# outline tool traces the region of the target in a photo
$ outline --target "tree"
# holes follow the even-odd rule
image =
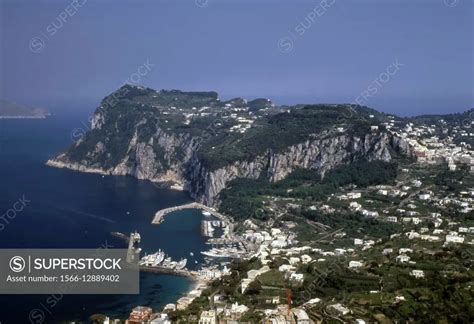
[[[261,285],[259,282],[255,280],[256,281],[251,282],[248,286],[245,292],[246,295],[255,295],[259,294],[262,289]]]

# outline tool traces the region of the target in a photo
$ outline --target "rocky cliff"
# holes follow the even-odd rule
[[[378,133],[368,134],[362,137],[345,135],[346,134],[335,135],[328,133],[313,139],[288,147],[284,152],[276,152],[269,150],[251,161],[237,161],[227,166],[214,170],[208,170],[198,159],[194,158],[189,165],[188,180],[188,189],[193,197],[204,204],[215,205],[219,194],[229,182],[237,178],[248,178],[255,179],[263,177],[273,182],[283,179],[294,170],[299,168],[316,170],[323,176],[328,171],[340,165],[352,162],[359,159],[391,161],[393,153],[411,154],[409,148],[404,141],[387,133]]]
[[[187,109],[155,103],[162,93],[149,90],[133,89],[133,96],[125,96],[116,100],[114,105],[108,104],[110,96],[105,99],[92,117],[91,122],[92,129],[65,152],[47,162],[51,166],[68,168],[85,172],[93,172],[112,175],[129,175],[137,178],[160,182],[168,182],[180,184],[198,201],[208,205],[217,205],[219,194],[235,178],[265,178],[273,182],[283,179],[294,170],[299,168],[316,170],[323,175],[334,167],[361,159],[390,161],[394,153],[410,154],[410,148],[403,140],[383,130],[371,130],[353,122],[344,121],[344,130],[326,121],[339,121],[334,113],[339,107],[311,107],[302,111],[268,114],[269,107],[263,106],[261,112],[248,112],[245,108],[229,106],[227,101],[224,107],[219,106],[218,96],[196,93],[166,92],[166,99],[173,104],[173,96],[186,97]],[[209,115],[215,119],[219,116],[220,123],[219,129],[207,127]],[[200,109],[188,103],[196,95],[199,101],[208,100]],[[233,132],[232,128],[239,122],[253,125]],[[238,111],[246,114],[235,117]],[[366,111],[361,109],[360,114]]]
[[[270,149],[263,154],[250,161],[236,161],[229,165],[213,170],[208,169],[199,158],[197,152],[197,139],[185,135],[179,136],[167,134],[159,129],[146,143],[138,141],[136,132],[128,144],[125,157],[114,166],[109,168],[104,168],[99,161],[99,157],[107,151],[106,145],[99,141],[94,151],[88,153],[85,159],[75,162],[68,160],[68,155],[64,153],[49,161],[49,166],[64,167],[84,172],[93,172],[111,175],[129,175],[141,179],[159,182],[171,182],[183,185],[197,201],[210,205],[215,205],[220,191],[224,189],[228,183],[236,178],[249,178],[256,179],[263,176],[270,181],[279,181],[298,168],[318,170],[322,175],[337,166],[360,159],[390,161],[394,152],[409,154],[409,146],[402,140],[387,133],[372,133],[361,137],[342,134],[338,135],[324,134],[316,138],[288,147],[284,152],[275,152]],[[157,145],[162,148],[163,155],[158,157],[153,148]],[[178,150],[185,153],[178,159],[174,153]],[[81,145],[79,141],[75,146]]]

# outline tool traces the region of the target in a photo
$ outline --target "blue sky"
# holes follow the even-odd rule
[[[474,107],[473,92],[473,0],[301,0],[173,0],[168,1],[114,0],[71,0],[67,1],[21,0],[0,0],[0,97],[26,104],[67,109],[93,109],[103,97],[129,80],[157,89],[216,90],[222,98],[241,96],[248,98],[267,97],[281,104],[343,102],[353,102],[362,95],[364,104],[380,110],[403,115],[462,111]]]

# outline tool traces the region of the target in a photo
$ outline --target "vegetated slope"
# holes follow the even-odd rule
[[[51,165],[84,171],[120,175],[131,175],[141,179],[176,182],[181,183],[199,201],[209,205],[219,204],[219,194],[232,180],[241,178],[262,179],[272,182],[282,180],[297,169],[310,169],[322,175],[337,166],[351,163],[360,159],[390,161],[395,153],[408,153],[408,145],[385,130],[381,123],[387,116],[367,107],[344,105],[299,105],[291,107],[276,107],[267,99],[259,99],[248,102],[244,99],[238,98],[221,102],[216,92],[184,92],[177,90],[169,91],[130,86],[125,86],[103,99],[92,118],[91,130],[64,153],[49,161]]]

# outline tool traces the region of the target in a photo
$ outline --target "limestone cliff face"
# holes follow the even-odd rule
[[[95,148],[82,157],[79,161],[71,158],[71,153],[78,149],[82,143],[83,139],[74,144],[72,148],[67,152],[59,155],[55,158],[48,161],[47,164],[54,167],[67,168],[83,172],[97,173],[111,175],[129,175],[144,180],[148,180],[156,182],[170,182],[183,184],[187,181],[184,175],[189,161],[192,157],[197,145],[196,139],[186,134],[179,135],[169,134],[158,128],[156,132],[146,141],[140,141],[138,134],[138,130],[141,126],[146,124],[147,120],[143,120],[136,124],[134,134],[128,142],[123,145],[127,148],[123,151],[122,158],[116,159],[112,164],[109,162],[112,154],[109,145],[103,141],[99,141],[95,144]],[[103,118],[100,114],[96,114],[92,121],[92,131],[99,129],[103,123]]]
[[[247,178],[256,179],[262,176],[273,182],[283,179],[294,170],[300,168],[316,170],[323,175],[334,167],[360,159],[391,161],[393,152],[400,152],[404,154],[410,154],[410,148],[405,141],[391,134],[383,132],[372,133],[361,136],[326,132],[276,153],[270,149],[263,154],[250,161],[237,161],[224,167],[213,170],[209,170],[201,161],[197,153],[197,146],[198,140],[188,135],[169,134],[158,128],[155,134],[146,142],[138,141],[137,129],[128,144],[124,157],[111,167],[104,167],[101,161],[110,154],[106,144],[99,141],[92,152],[88,152],[83,160],[76,162],[70,162],[68,154],[62,154],[52,160],[48,161],[49,165],[68,168],[85,172],[93,172],[114,175],[129,175],[141,179],[154,181],[180,183],[198,201],[208,205],[217,205],[219,193],[233,180],[237,178]],[[143,120],[137,127],[145,123]]]
[[[141,179],[162,182],[172,182],[182,184],[197,201],[210,205],[217,205],[219,193],[233,180],[237,178],[247,178],[256,179],[262,176],[273,182],[283,179],[294,170],[300,168],[316,170],[323,175],[334,167],[360,159],[390,161],[392,157],[392,152],[399,152],[410,155],[410,148],[405,141],[388,133],[371,133],[361,137],[353,135],[325,133],[288,148],[280,152],[274,152],[270,149],[263,154],[250,161],[237,161],[224,167],[213,170],[207,169],[198,156],[197,151],[198,140],[188,135],[181,135],[169,134],[158,128],[157,132],[146,142],[138,141],[137,129],[128,144],[124,157],[111,167],[104,167],[102,163],[103,157],[110,155],[106,144],[99,141],[92,152],[88,152],[82,161],[70,162],[68,154],[62,154],[47,163],[52,166],[68,168],[85,172],[91,172],[114,175],[129,175]],[[157,152],[156,147],[160,148],[161,156]],[[142,121],[136,128],[146,122]]]
[[[214,170],[207,170],[195,155],[191,162],[188,177],[188,190],[195,199],[207,205],[218,205],[218,195],[227,185],[231,181],[237,178],[247,178],[256,179],[262,176],[273,182],[283,179],[294,170],[300,168],[316,170],[323,175],[334,167],[360,159],[391,161],[393,151],[410,155],[410,148],[406,142],[387,133],[373,133],[361,137],[342,134],[338,135],[326,134],[299,144],[288,147],[285,151],[277,153],[271,150],[251,161],[238,161],[225,167]]]

